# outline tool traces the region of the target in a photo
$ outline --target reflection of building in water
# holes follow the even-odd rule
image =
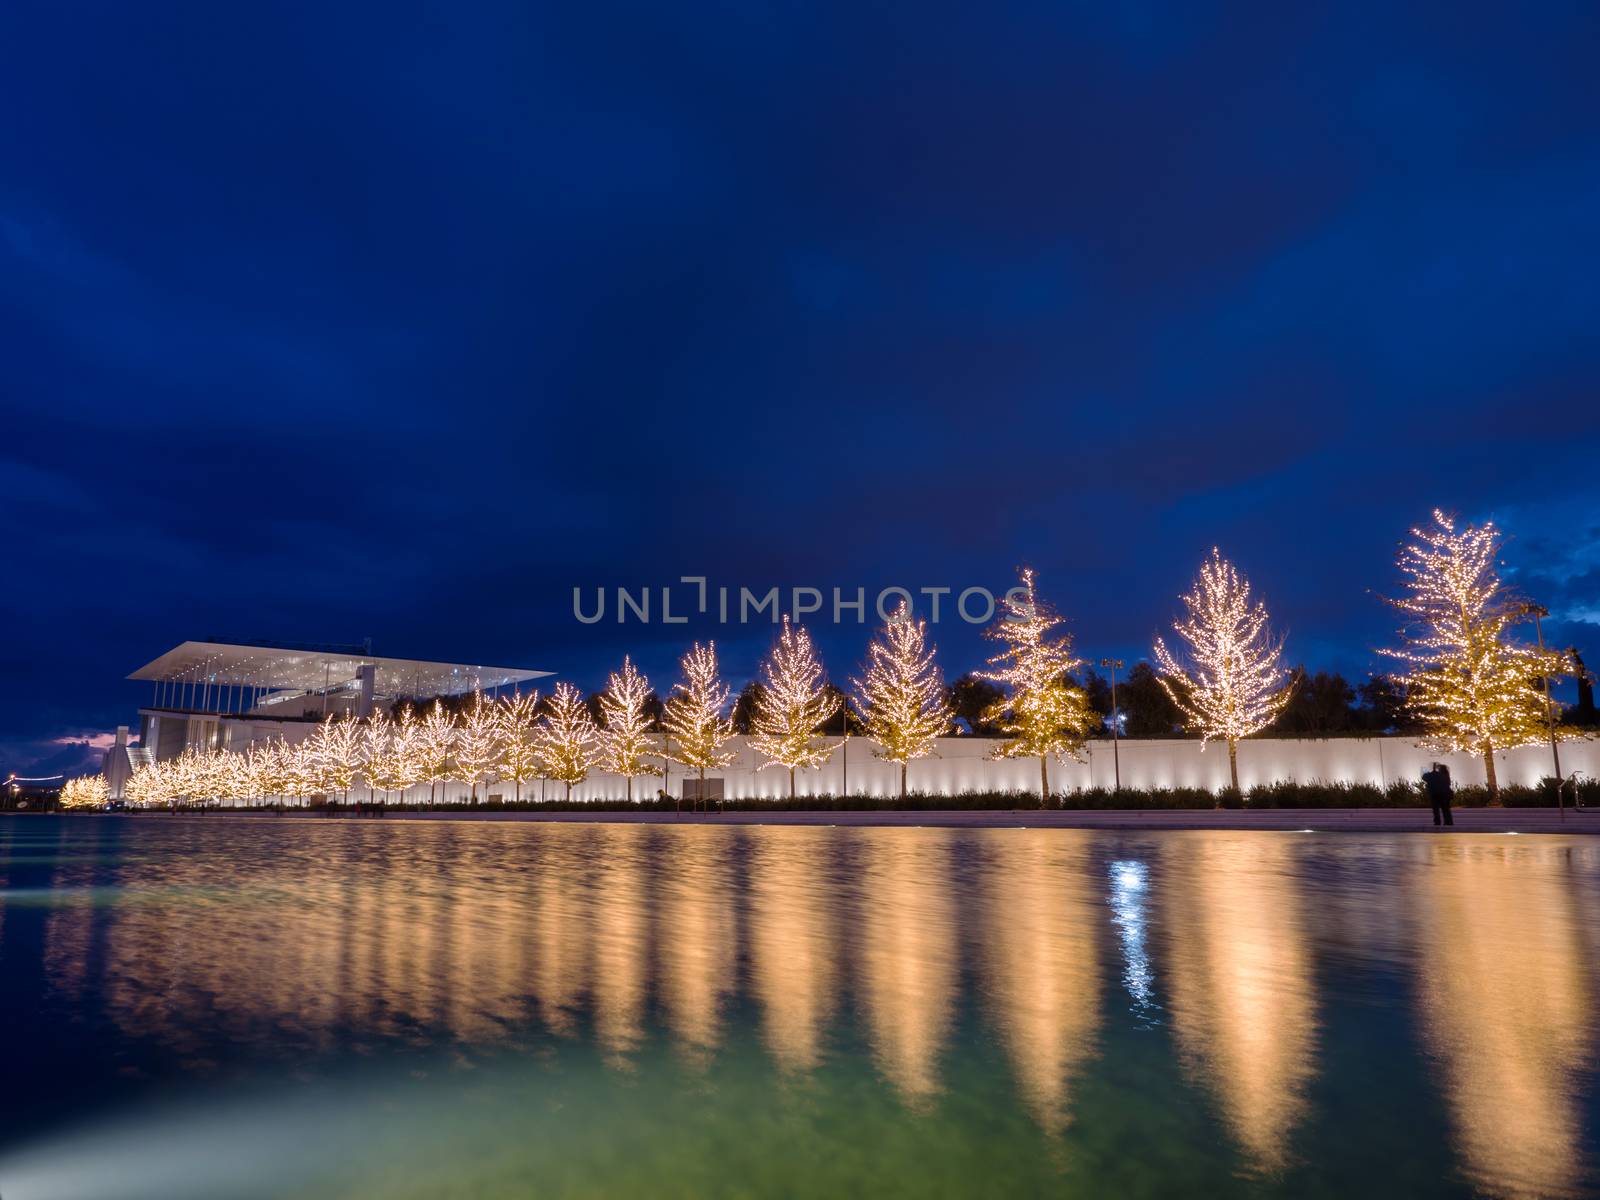
[[[1085,839],[1066,832],[1003,830],[983,834],[984,863],[980,883],[983,917],[983,952],[987,987],[986,1006],[1001,1028],[1023,1098],[1046,1129],[1055,1130],[1067,1122],[1072,1079],[1092,1051],[1099,1022],[1100,965],[1096,931],[1102,915],[1091,882]]]
[[[1573,893],[1578,883],[1566,866],[1568,848],[1428,843],[1413,874],[1425,1037],[1442,1064],[1446,1095],[1459,1136],[1461,1157],[1475,1186],[1490,1195],[1544,1197],[1576,1193],[1580,1186],[1582,1125],[1580,1075],[1593,1051],[1594,993]]]
[[[737,954],[732,881],[727,858],[727,843],[720,830],[686,827],[671,830],[664,842],[657,925],[661,992],[669,1025],[690,1057],[702,1060],[720,1041],[721,1011],[726,998],[736,990],[735,966]]]
[[[766,1044],[781,1067],[804,1071],[818,1066],[822,1055],[825,1028],[833,1011],[838,974],[834,957],[835,933],[833,926],[836,900],[824,867],[831,840],[828,831],[755,827],[747,831],[751,847],[751,948],[753,988],[763,1007]]]
[[[1313,967],[1296,884],[1296,843],[1282,835],[1210,832],[1194,835],[1170,835],[1163,845],[1161,901],[1167,932],[1166,957],[1174,1028],[1188,1068],[1218,1096],[1227,1124],[1255,1167],[1271,1171],[1287,1164],[1289,1138],[1305,1110],[1304,1094],[1313,1073],[1315,1011]]]
[[[594,904],[593,913],[593,996],[596,1037],[617,1063],[642,1041],[647,985],[648,914],[641,841],[636,830],[620,825],[596,825]]]
[[[929,1100],[938,1090],[938,1057],[951,1023],[957,979],[957,938],[950,866],[951,836],[948,830],[861,830],[862,893],[860,982],[876,1059],[885,1076],[913,1103]]]

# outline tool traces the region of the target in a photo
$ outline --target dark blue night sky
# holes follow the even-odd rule
[[[737,683],[772,637],[768,627],[578,625],[571,588],[660,586],[694,573],[731,586],[1007,586],[1019,561],[1033,563],[1087,654],[1143,655],[1212,542],[1238,561],[1268,600],[1293,660],[1365,674],[1392,622],[1369,591],[1391,585],[1394,542],[1436,504],[1505,524],[1517,584],[1553,609],[1553,638],[1600,651],[1600,18],[1593,5],[845,5],[108,3],[14,0],[0,8],[0,463],[4,492],[0,768],[62,768],[80,751],[54,742],[129,722],[146,691],[121,677],[185,637],[373,640],[378,653],[549,668],[592,688],[631,649],[663,690],[687,638],[715,632]],[[976,664],[983,649],[970,628],[944,622],[935,633],[950,675]],[[835,678],[860,661],[866,628],[817,628]]]

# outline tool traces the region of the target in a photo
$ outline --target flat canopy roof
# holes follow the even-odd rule
[[[225,686],[313,691],[355,681],[363,664],[376,666],[375,690],[378,695],[423,697],[464,693],[477,688],[494,688],[548,676],[551,672],[502,667],[387,658],[361,654],[266,646],[186,641],[129,675],[130,680],[203,682]]]

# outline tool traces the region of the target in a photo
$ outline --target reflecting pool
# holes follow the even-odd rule
[[[600,1196],[1571,1196],[1600,1194],[1596,1065],[1600,960],[1600,842],[1581,837],[580,825],[205,817],[0,818],[0,1009],[6,1033],[0,1192],[6,1200]]]

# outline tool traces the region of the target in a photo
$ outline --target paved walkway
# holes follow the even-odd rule
[[[1310,830],[1320,832],[1434,832],[1429,809],[1332,809],[1104,811],[1056,810],[846,811],[753,811],[703,814],[626,811],[465,811],[390,812],[385,820],[477,820],[659,824],[936,827],[1020,827],[1152,830]],[[1455,833],[1551,833],[1600,834],[1600,810],[1567,811],[1564,819],[1553,809],[1455,809]]]

